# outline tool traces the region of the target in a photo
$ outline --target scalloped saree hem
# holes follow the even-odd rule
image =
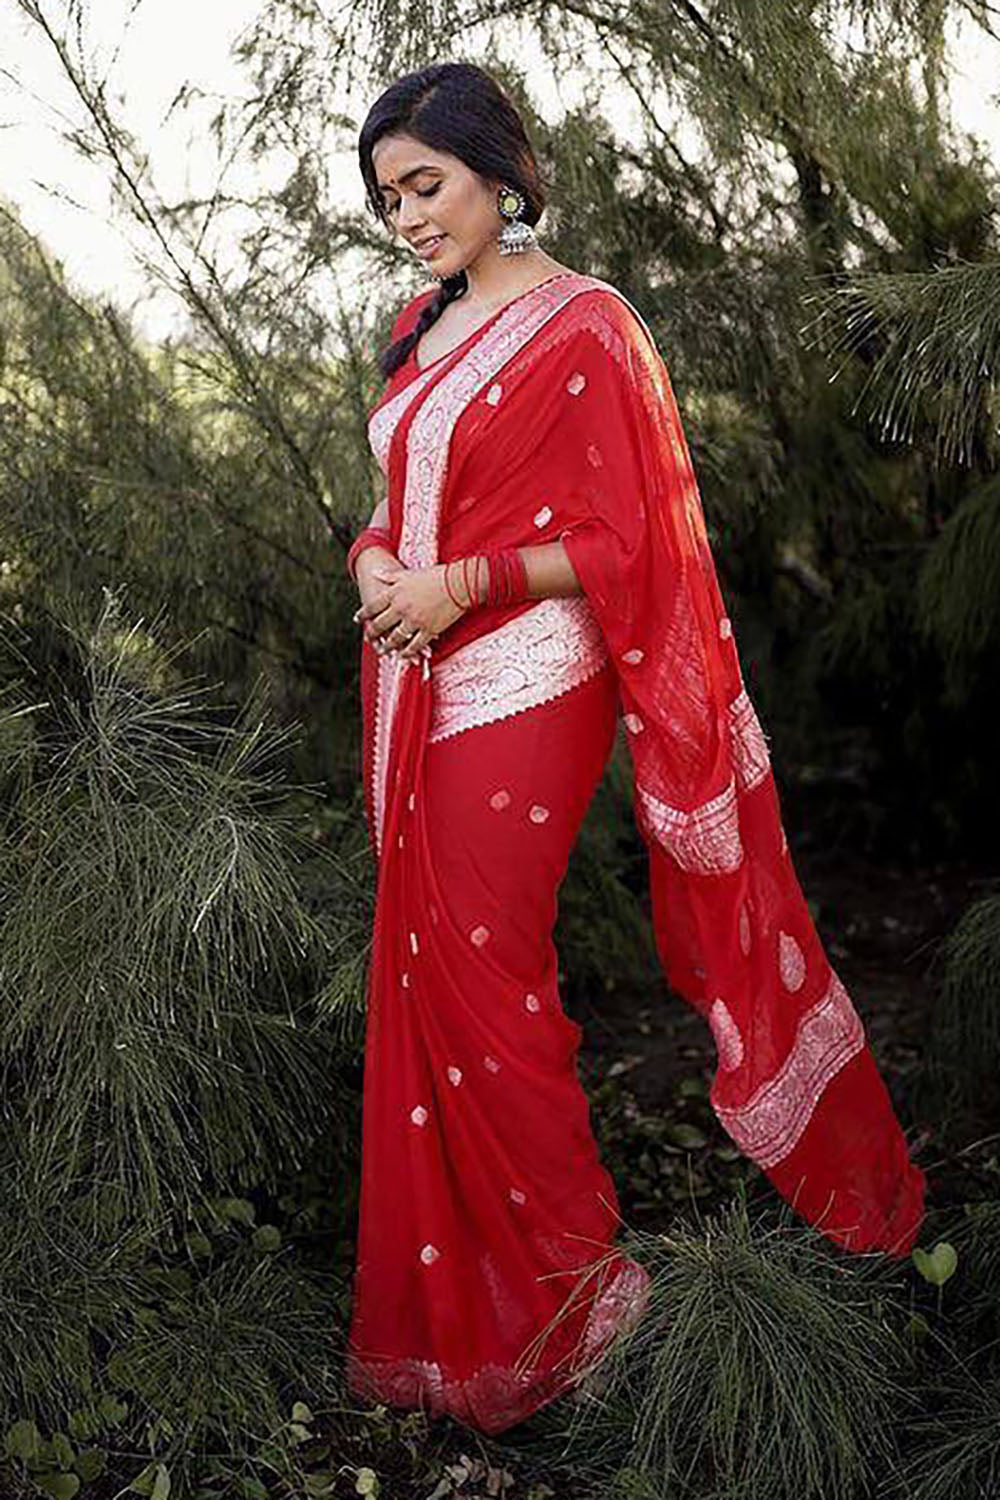
[[[404,1408],[423,1410],[430,1418],[445,1416],[494,1436],[518,1424],[554,1400],[574,1389],[604,1357],[616,1340],[632,1330],[647,1305],[651,1278],[644,1267],[623,1255],[620,1269],[607,1286],[593,1295],[581,1339],[564,1367],[555,1366],[489,1363],[463,1373],[443,1363],[414,1356],[380,1355],[349,1348],[345,1364],[347,1388],[357,1397]],[[565,1305],[576,1305],[573,1293]]]

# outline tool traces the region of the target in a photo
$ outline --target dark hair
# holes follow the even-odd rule
[[[369,111],[360,132],[358,150],[368,206],[385,226],[391,223],[381,196],[372,159],[373,146],[384,136],[405,133],[433,149],[452,154],[481,177],[510,185],[522,193],[526,203],[521,218],[530,225],[538,223],[546,202],[537,163],[518,110],[494,79],[481,68],[469,63],[433,64],[399,78],[379,96]],[[438,293],[422,308],[413,330],[384,349],[377,362],[386,379],[403,363],[424,331],[434,323],[448,304],[467,291],[468,282],[464,268],[441,282]]]

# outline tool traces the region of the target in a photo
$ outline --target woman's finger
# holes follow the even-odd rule
[[[428,632],[422,629],[418,629],[408,642],[401,648],[399,654],[405,660],[411,661],[417,659],[430,639]]]

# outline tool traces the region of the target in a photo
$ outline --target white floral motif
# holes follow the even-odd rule
[[[415,792],[411,791],[408,800],[408,809],[412,812],[415,806]]]
[[[484,1065],[490,1073],[497,1073],[500,1069],[501,1065],[498,1060],[490,1055],[485,1055],[483,1059]]]
[[[492,809],[496,811],[502,811],[511,803],[511,793],[506,789],[500,789],[491,796],[489,800],[489,804]]]
[[[509,1190],[509,1196],[511,1201],[519,1205],[523,1205],[526,1201],[526,1196],[524,1192],[512,1186]]]
[[[567,382],[566,387],[567,391],[572,395],[578,395],[586,387],[586,377],[582,372],[577,371],[572,374]]]
[[[532,822],[538,824],[544,823],[548,818],[550,814],[548,807],[538,804],[534,804],[529,811],[529,817]]]
[[[745,956],[749,953],[751,942],[751,931],[749,914],[747,906],[744,901],[740,907],[739,922],[739,939],[741,951]]]
[[[779,935],[779,970],[784,987],[791,992],[797,992],[801,987],[806,977],[806,962],[801,948],[795,937],[780,930]]]
[[[426,1124],[428,1117],[428,1112],[424,1106],[418,1105],[411,1111],[410,1118],[414,1124],[421,1127]]]
[[[409,936],[410,945],[413,954],[417,955],[419,951],[419,946],[416,932],[411,930]]]
[[[633,733],[638,733],[642,731],[644,727],[644,723],[642,719],[638,714],[629,712],[623,716],[623,721],[627,729]]]
[[[540,1001],[537,995],[533,993],[528,993],[525,997],[524,1003],[526,1008],[529,1012],[536,1013],[540,1010]]]
[[[553,513],[551,507],[545,505],[536,512],[533,518],[534,525],[541,530],[552,518]]]
[[[604,638],[589,601],[583,595],[542,599],[501,626],[459,647],[433,669],[435,694],[428,743],[540,706],[589,680],[607,664],[609,658]]]
[[[732,635],[732,627],[731,620],[727,617],[722,617],[719,622],[719,635],[721,639],[729,639]]]
[[[463,1075],[461,1069],[453,1065],[448,1067],[447,1072],[448,1081],[456,1087],[461,1083]]]
[[[603,459],[599,449],[596,445],[592,444],[587,447],[587,456],[588,460],[593,467],[598,468],[603,467]]]
[[[401,832],[398,836],[398,847],[403,849],[404,845],[404,837]]]
[[[743,1040],[738,1027],[724,1000],[719,996],[713,1003],[709,1012],[709,1022],[717,1047],[720,1067],[726,1071],[731,1071],[740,1066],[744,1056]]]
[[[486,400],[491,406],[496,406],[502,395],[502,386],[498,383],[493,383],[490,387],[486,394]]]
[[[641,662],[644,657],[644,651],[640,648],[633,648],[622,654],[622,660],[630,665],[635,665]]]
[[[480,924],[473,929],[470,934],[470,938],[474,945],[481,947],[487,942],[491,934],[490,930],[487,926]]]
[[[403,988],[409,988],[410,984],[410,976],[408,972],[404,971],[401,976],[401,983]]]
[[[429,1243],[424,1245],[420,1253],[420,1259],[425,1264],[431,1264],[440,1256],[440,1251],[432,1244]]]

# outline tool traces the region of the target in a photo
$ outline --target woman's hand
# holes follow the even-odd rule
[[[461,607],[455,604],[445,588],[443,563],[428,568],[408,569],[401,564],[394,568],[387,568],[381,559],[371,565],[372,594],[370,599],[364,599],[355,619],[364,623],[365,634],[377,651],[398,650],[403,660],[415,660],[427,651],[430,642],[463,614]]]

